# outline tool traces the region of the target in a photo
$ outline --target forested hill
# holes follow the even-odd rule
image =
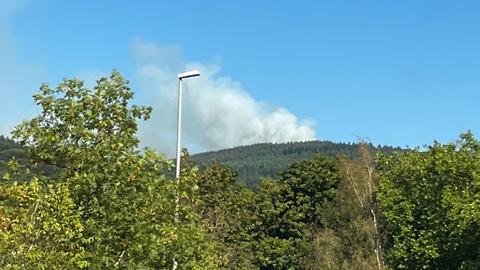
[[[357,156],[358,145],[350,143],[337,143],[329,141],[309,141],[307,142],[275,143],[263,143],[203,153],[193,155],[192,159],[202,164],[214,161],[218,161],[222,164],[227,165],[235,169],[238,173],[239,179],[244,182],[248,186],[253,187],[257,187],[262,177],[273,178],[277,178],[277,173],[284,170],[293,162],[312,158],[316,154],[321,153],[332,159],[341,154],[353,159]],[[401,149],[397,147],[385,146],[372,147],[373,151],[391,152],[396,151]]]
[[[0,172],[4,169],[6,168],[8,160],[9,160],[13,157],[14,157],[18,160],[22,160],[25,156],[25,152],[23,148],[12,140],[9,139],[1,135],[0,136]]]
[[[231,167],[237,171],[240,180],[250,187],[257,188],[261,178],[277,178],[279,172],[283,171],[295,161],[310,159],[316,154],[320,153],[332,158],[342,154],[352,159],[356,158],[358,149],[357,144],[347,143],[337,143],[329,141],[307,141],[309,142],[273,143],[263,143],[208,152],[197,154],[192,156],[193,160],[201,164],[205,164],[213,161],[217,161],[223,164]],[[7,161],[14,157],[23,164],[29,164],[25,159],[25,150],[19,145],[12,140],[0,135],[0,172],[4,170],[7,165]],[[388,146],[372,146],[373,151],[393,152],[401,149]],[[42,166],[43,170],[47,169],[47,174],[51,174],[52,168],[47,168]]]
[[[54,175],[58,171],[56,167],[51,165],[43,164],[38,164],[35,167],[28,158],[26,149],[24,147],[10,139],[1,135],[0,136],[0,180],[7,167],[8,162],[14,158],[20,164],[25,165],[32,173],[36,174],[40,174],[50,176]]]

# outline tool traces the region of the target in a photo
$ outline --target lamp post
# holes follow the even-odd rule
[[[178,81],[179,79],[178,86],[178,104],[177,125],[177,139],[176,160],[176,176],[177,182],[180,175],[180,157],[181,151],[180,147],[181,147],[180,143],[181,139],[181,121],[182,107],[182,103],[183,79],[200,76],[200,74],[197,70],[194,70],[190,71],[178,74]]]
[[[192,70],[178,74],[178,103],[177,126],[177,130],[176,165],[176,172],[175,176],[176,182],[176,187],[177,187],[175,199],[175,224],[176,226],[179,220],[178,218],[179,212],[179,195],[178,193],[180,172],[181,150],[181,131],[182,101],[183,79],[200,76],[200,72],[196,70]],[[175,270],[177,269],[178,263],[174,257],[173,260],[173,265],[172,269]]]

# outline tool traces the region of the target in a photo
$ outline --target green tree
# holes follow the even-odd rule
[[[480,143],[474,139],[471,133],[461,134],[459,143],[443,145],[436,143],[423,152],[418,149],[391,156],[381,155],[378,159],[378,166],[381,177],[378,198],[385,220],[385,229],[387,233],[386,247],[388,264],[394,269],[480,269]]]
[[[69,223],[60,225],[78,233],[72,237],[79,237],[81,257],[89,269],[155,269],[171,267],[174,256],[179,263],[179,269],[211,269],[215,267],[208,255],[209,246],[204,240],[204,233],[200,230],[194,208],[196,202],[197,178],[195,170],[184,171],[179,185],[162,174],[171,167],[171,162],[150,150],[141,153],[137,150],[138,142],[136,135],[138,119],[148,119],[152,108],[128,104],[133,95],[126,80],[116,71],[108,78],[101,78],[93,90],[86,89],[81,80],[65,80],[55,90],[44,84],[33,99],[42,109],[40,115],[19,125],[14,132],[14,139],[26,146],[33,162],[45,162],[61,169],[54,178],[35,182],[28,181],[23,185],[1,185],[2,189],[28,189],[28,185],[38,183],[45,192],[52,190],[61,193],[55,202],[71,202],[62,211],[76,214],[69,219],[56,221]],[[15,216],[5,213],[13,223],[31,224],[26,215]],[[178,191],[180,197],[179,222],[175,224],[175,197]],[[9,244],[19,247],[26,245],[21,240]],[[35,200],[44,196],[32,193],[30,200]],[[45,234],[43,226],[33,233]],[[27,253],[43,247],[34,245]],[[35,212],[29,204],[25,211]],[[15,233],[10,226],[6,231]],[[49,202],[42,199],[40,205]],[[79,230],[70,226],[81,226]],[[48,245],[57,245],[54,241]],[[61,206],[51,206],[55,209]]]
[[[258,222],[256,230],[256,255],[260,269],[300,269],[300,262],[305,257],[308,243],[311,239],[311,229],[318,221],[318,215],[327,202],[333,199],[340,179],[338,168],[335,162],[317,154],[313,159],[298,162],[291,165],[286,171],[282,172],[279,182],[264,180],[261,186],[259,199],[257,203],[257,218]]]
[[[308,230],[306,224],[299,220],[300,214],[288,210],[288,202],[284,201],[282,197],[282,192],[283,188],[281,184],[269,179],[264,179],[260,187],[259,196],[256,205],[256,217],[257,221],[255,231],[255,238],[254,247],[256,263],[260,269],[298,269],[300,260],[305,251],[306,245],[308,241]],[[296,220],[288,220],[294,218]]]
[[[341,175],[341,179],[334,199],[325,204],[318,216],[319,221],[313,229],[313,240],[309,243],[308,254],[303,263],[304,269],[311,269],[340,270],[344,269],[373,270],[382,268],[380,237],[378,226],[377,210],[375,198],[378,185],[378,175],[374,170],[373,160],[371,156],[372,151],[369,144],[360,143],[357,150],[358,156],[353,160],[343,156],[337,159]]]
[[[16,185],[1,185],[0,192],[0,265],[2,269],[81,269],[87,267],[86,253],[83,247],[84,242],[83,233],[84,227],[80,221],[81,217],[70,195],[68,187],[64,183],[50,184],[43,187],[40,183],[40,179],[34,179],[28,183]]]
[[[254,192],[237,183],[236,173],[231,168],[223,166],[218,163],[212,163],[201,172],[199,180],[199,193],[200,197],[198,210],[200,215],[203,227],[206,233],[206,239],[215,245],[215,251],[218,256],[221,269],[256,269],[254,265],[254,255],[252,249],[252,245],[253,237],[251,231],[255,223],[254,212],[254,206],[256,195]]]

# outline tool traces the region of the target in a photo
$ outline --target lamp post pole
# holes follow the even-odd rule
[[[180,176],[180,162],[181,156],[180,158],[181,152],[181,134],[182,114],[182,101],[183,83],[183,79],[179,77],[178,84],[178,102],[177,123],[177,135],[176,156],[176,172],[175,176],[177,183]]]
[[[182,101],[183,83],[183,79],[188,78],[200,76],[200,74],[196,69],[191,71],[185,72],[178,74],[178,101],[177,124],[177,134],[176,157],[176,170],[175,179],[176,183],[175,206],[175,227],[177,227],[179,220],[179,180],[180,176],[181,148],[181,134],[182,112]],[[173,265],[172,269],[176,270],[178,266],[178,263],[175,257],[173,259]]]

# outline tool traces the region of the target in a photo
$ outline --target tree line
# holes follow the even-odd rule
[[[306,141],[304,142],[272,143],[262,143],[219,150],[206,152],[198,154],[192,156],[192,159],[198,162],[200,166],[211,161],[217,161],[232,168],[237,172],[239,181],[251,188],[256,189],[260,186],[261,178],[271,178],[278,179],[279,173],[285,170],[293,163],[299,161],[313,158],[316,154],[322,154],[329,158],[335,158],[341,154],[352,159],[357,158],[359,146],[358,143],[337,143],[329,141]],[[403,149],[395,147],[369,144],[373,154],[379,151],[387,153],[392,153]]]
[[[257,189],[251,189],[239,181],[236,171],[215,161],[201,166],[184,151],[181,176],[178,182],[171,178],[173,162],[151,149],[138,150],[137,121],[149,119],[151,108],[130,104],[133,94],[126,80],[116,71],[109,77],[100,79],[93,90],[86,89],[81,80],[65,80],[54,89],[44,84],[33,99],[42,108],[39,115],[18,125],[13,132],[13,139],[22,145],[23,157],[10,159],[4,166],[0,188],[0,269],[170,269],[174,260],[178,263],[178,269],[470,269],[480,269],[480,144],[471,133],[462,134],[455,144],[436,143],[424,150],[416,149],[385,153],[380,151],[373,155],[370,144],[358,143],[355,157],[341,155],[334,157],[316,155],[293,163],[279,173],[276,179],[262,179]],[[0,146],[13,142],[2,138]],[[48,171],[39,167],[50,166],[55,169]]]

